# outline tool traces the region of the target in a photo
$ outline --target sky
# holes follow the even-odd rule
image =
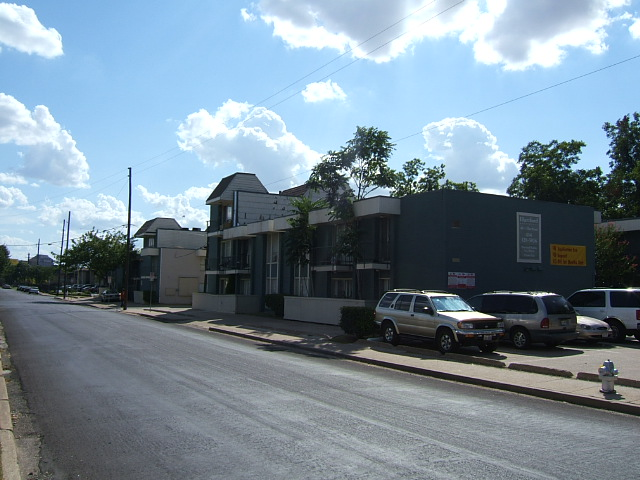
[[[67,219],[71,241],[89,230],[126,232],[131,182],[131,236],[147,219],[174,217],[183,228],[206,228],[209,215],[205,200],[221,179],[236,172],[254,173],[271,193],[304,183],[322,156],[347,144],[359,126],[386,130],[396,147],[389,163],[395,171],[416,157],[431,167],[444,164],[448,180],[475,182],[482,192],[503,195],[518,171],[518,155],[529,142],[585,141],[577,168],[600,168],[609,173],[608,140],[602,127],[640,109],[640,0],[192,0],[91,2],[76,0],[44,0],[21,3],[0,3],[0,243],[7,246],[12,258],[24,260],[37,254],[59,253]]]

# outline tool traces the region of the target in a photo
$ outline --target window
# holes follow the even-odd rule
[[[570,301],[573,306],[582,307],[605,307],[605,291],[584,291],[582,292],[578,292],[570,297]]]
[[[424,313],[424,309],[431,306],[430,305],[428,298],[424,296],[416,296],[414,304],[414,312],[419,313]]]
[[[397,300],[395,304],[395,309],[398,310],[409,311],[411,306],[411,303],[413,299],[413,295],[400,295]]]
[[[387,292],[380,301],[378,306],[382,308],[386,308],[390,307],[397,295],[398,294],[391,292]]]
[[[303,265],[297,264],[294,268],[294,295],[299,296],[309,296],[309,274],[310,268],[309,264]]]
[[[353,294],[353,284],[351,278],[332,278],[332,294],[334,298],[352,298]]]
[[[610,291],[610,298],[611,306],[614,307],[625,308],[623,307],[632,308],[640,308],[640,292],[634,291]]]
[[[279,293],[278,283],[278,275],[279,243],[279,234],[267,234],[266,267],[266,283],[265,294]]]

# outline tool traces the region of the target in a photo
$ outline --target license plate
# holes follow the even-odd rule
[[[491,340],[493,339],[493,335],[483,335],[483,339],[486,340]]]
[[[561,326],[566,326],[568,323],[568,321],[566,320],[561,320],[560,323]]]

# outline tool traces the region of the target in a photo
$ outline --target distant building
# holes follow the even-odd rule
[[[34,266],[51,267],[55,265],[55,263],[53,259],[47,255],[40,254],[30,258],[29,257],[28,264]]]
[[[206,247],[206,233],[199,228],[189,229],[181,227],[175,219],[169,218],[155,218],[144,223],[133,237],[143,239],[143,246],[141,252],[140,279],[140,290],[134,293],[135,302],[146,302],[153,300],[162,304],[191,304],[193,293],[204,291],[204,282]]]

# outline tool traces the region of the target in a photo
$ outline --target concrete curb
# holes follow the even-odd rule
[[[20,472],[18,464],[17,453],[9,402],[5,379],[3,376],[0,380],[0,461],[2,465],[2,476],[3,480],[20,480]]]
[[[249,333],[236,331],[215,327],[209,327],[209,331],[288,347],[294,349],[299,349],[316,352],[320,351],[325,354],[358,362],[430,377],[517,393],[555,401],[560,401],[573,404],[633,415],[640,416],[640,405],[613,403],[605,399],[593,398],[570,394],[565,392],[559,393],[554,391],[478,378],[419,367],[409,366],[385,361],[359,357],[345,353],[332,351],[318,347],[294,344],[288,341],[267,338]],[[538,367],[539,373],[545,371],[551,371],[555,370],[542,367]],[[566,378],[566,372],[559,375]],[[556,370],[557,373],[568,371]],[[569,377],[573,377],[570,371]]]

